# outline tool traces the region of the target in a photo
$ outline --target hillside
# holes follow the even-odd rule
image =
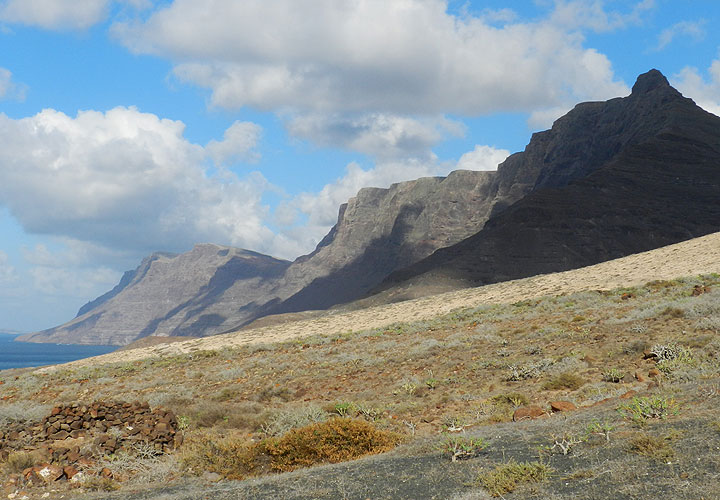
[[[651,499],[660,495],[681,499],[713,498],[719,486],[715,459],[720,441],[716,409],[720,395],[720,367],[717,356],[720,328],[720,233],[581,269],[498,284],[359,311],[327,312],[314,319],[112,354],[39,370],[12,370],[0,373],[0,416],[7,433],[0,437],[0,457],[5,453],[6,495],[21,491],[32,500],[52,491],[57,495],[103,490],[86,498],[187,499],[208,496],[215,498],[487,498],[495,490],[507,498]],[[118,449],[112,457],[103,454],[108,442],[104,434],[47,442],[29,438],[42,417],[100,401],[147,401],[158,416],[170,410],[184,439],[176,448],[148,454],[126,424],[100,421]],[[401,442],[392,452],[356,461],[279,473],[278,451],[283,439],[299,439],[310,422],[318,432],[333,424],[400,434]],[[40,447],[23,464],[52,462],[42,443],[61,450],[77,446],[85,462],[73,466],[84,473],[75,481],[26,484],[17,482],[18,446]],[[538,472],[526,485],[520,478],[513,492],[498,489],[498,467],[512,466],[514,459]],[[18,425],[30,432],[24,445],[10,435]],[[60,452],[57,464],[67,467],[72,455]],[[520,417],[539,410],[544,417],[533,419]],[[308,455],[307,465],[325,461]],[[550,402],[566,411],[550,411]],[[89,442],[105,443],[99,450]],[[360,446],[352,440],[342,446]]]

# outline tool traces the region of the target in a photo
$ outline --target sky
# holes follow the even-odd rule
[[[290,260],[310,252],[336,221],[339,206],[366,186],[380,187],[424,176],[443,176],[456,169],[493,170],[511,153],[523,150],[534,131],[544,130],[578,102],[628,95],[637,75],[657,67],[679,91],[709,111],[720,114],[720,5],[716,0],[533,0],[511,2],[468,0],[0,0],[0,330],[35,331],[69,321],[84,303],[111,289],[125,272],[154,251],[184,252],[200,241],[242,247]]]

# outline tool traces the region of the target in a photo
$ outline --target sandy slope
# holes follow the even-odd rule
[[[720,232],[639,254],[571,271],[544,275],[458,291],[392,304],[349,312],[328,311],[320,317],[245,330],[233,333],[118,352],[41,369],[53,370],[60,366],[90,366],[105,363],[130,361],[149,357],[180,354],[200,350],[210,350],[247,344],[282,341],[312,335],[356,331],[386,326],[395,323],[429,319],[456,309],[475,306],[485,303],[509,303],[540,296],[588,290],[601,290],[642,284],[654,280],[720,272]]]

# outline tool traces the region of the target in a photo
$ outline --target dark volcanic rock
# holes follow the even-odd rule
[[[522,163],[522,172],[532,171],[535,184],[532,192],[490,219],[481,231],[458,244],[439,250],[426,259],[389,277],[380,289],[414,285],[420,295],[424,284],[450,279],[459,285],[484,284],[577,268],[674,243],[720,230],[720,118],[704,111],[671,87],[660,73],[654,70],[638,78],[631,96],[602,103],[581,104],[554,124],[552,130],[535,135],[526,151],[510,158],[499,168],[498,177],[520,178],[528,174],[503,172]]]

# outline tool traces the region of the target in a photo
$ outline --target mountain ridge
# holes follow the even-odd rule
[[[717,201],[720,148],[720,118],[705,112],[675,90],[658,70],[640,75],[629,96],[602,102],[581,103],[554,123],[552,129],[534,134],[524,151],[511,155],[493,172],[456,171],[443,178],[433,177],[398,183],[386,188],[364,188],[339,209],[337,223],[311,253],[290,263],[257,254],[275,265],[264,267],[268,274],[244,272],[224,263],[204,264],[220,275],[199,274],[193,294],[146,296],[150,302],[165,299],[172,303],[146,315],[145,322],[126,329],[121,336],[109,321],[101,338],[125,344],[152,335],[207,335],[233,330],[264,316],[327,308],[372,296],[355,304],[400,300],[441,290],[495,282],[584,266],[720,230],[720,207]],[[125,277],[115,289],[88,305],[81,316],[66,324],[25,338],[41,341],[98,337],[99,325],[115,312],[102,309],[121,301],[145,280],[132,281],[141,274],[141,267]],[[162,256],[149,264],[156,268],[164,262]]]

